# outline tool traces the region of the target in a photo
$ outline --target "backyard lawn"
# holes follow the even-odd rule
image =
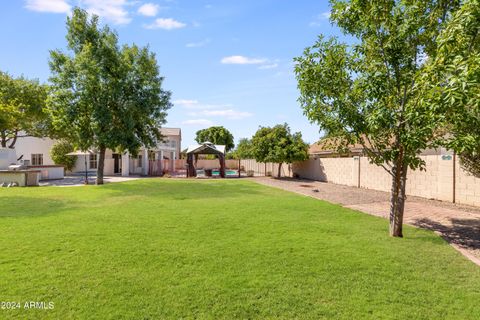
[[[217,319],[277,318],[290,319],[478,319],[480,315],[480,268],[467,260],[432,232],[406,227],[404,239],[389,238],[387,221],[324,202],[264,186],[245,180],[185,180],[145,179],[136,181],[98,186],[62,188],[53,187],[0,189],[0,301],[21,302],[22,308],[15,310],[0,309],[0,319],[175,319],[184,318]],[[29,301],[54,302],[54,309],[24,309],[23,304]]]

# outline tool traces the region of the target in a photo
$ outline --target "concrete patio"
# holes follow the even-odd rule
[[[85,177],[81,176],[67,176],[63,179],[53,180],[48,180],[40,181],[39,186],[50,186],[65,187],[84,186]],[[104,179],[104,183],[113,183],[129,181],[140,179],[145,177],[137,176],[130,176],[126,177],[122,176],[105,176]],[[96,178],[95,176],[89,176],[88,179],[89,184],[94,185]]]

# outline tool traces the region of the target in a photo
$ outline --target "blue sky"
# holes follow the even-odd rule
[[[107,23],[118,32],[121,43],[148,45],[156,54],[161,73],[165,77],[164,88],[171,91],[174,106],[169,112],[167,126],[182,128],[184,146],[194,143],[195,131],[214,125],[223,125],[233,133],[236,141],[243,137],[251,137],[260,125],[267,126],[287,122],[294,131],[301,131],[306,141],[311,143],[319,139],[318,128],[310,123],[303,115],[297,100],[298,92],[293,71],[293,57],[300,55],[305,47],[312,45],[319,34],[338,35],[337,30],[328,21],[329,6],[327,1],[302,0],[298,1],[285,0],[197,1],[177,0],[139,1],[117,0],[19,0],[0,2],[0,70],[14,74],[47,81],[50,73],[48,65],[49,50],[65,48],[65,24],[66,16],[73,6],[79,6],[99,15],[103,24]]]

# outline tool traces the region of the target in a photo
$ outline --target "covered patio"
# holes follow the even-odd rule
[[[201,144],[192,146],[187,149],[187,178],[197,176],[197,171],[196,165],[198,160],[198,156],[202,154],[209,155],[214,155],[218,157],[220,167],[219,170],[219,175],[221,178],[225,178],[225,145],[216,145],[208,141]]]

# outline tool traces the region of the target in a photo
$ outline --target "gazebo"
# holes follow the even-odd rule
[[[220,166],[219,173],[222,178],[225,178],[225,145],[216,145],[208,141],[198,145],[189,146],[186,153],[187,155],[187,177],[196,177],[196,170],[195,165],[198,159],[198,155],[202,154],[206,154],[215,155],[218,157]]]

